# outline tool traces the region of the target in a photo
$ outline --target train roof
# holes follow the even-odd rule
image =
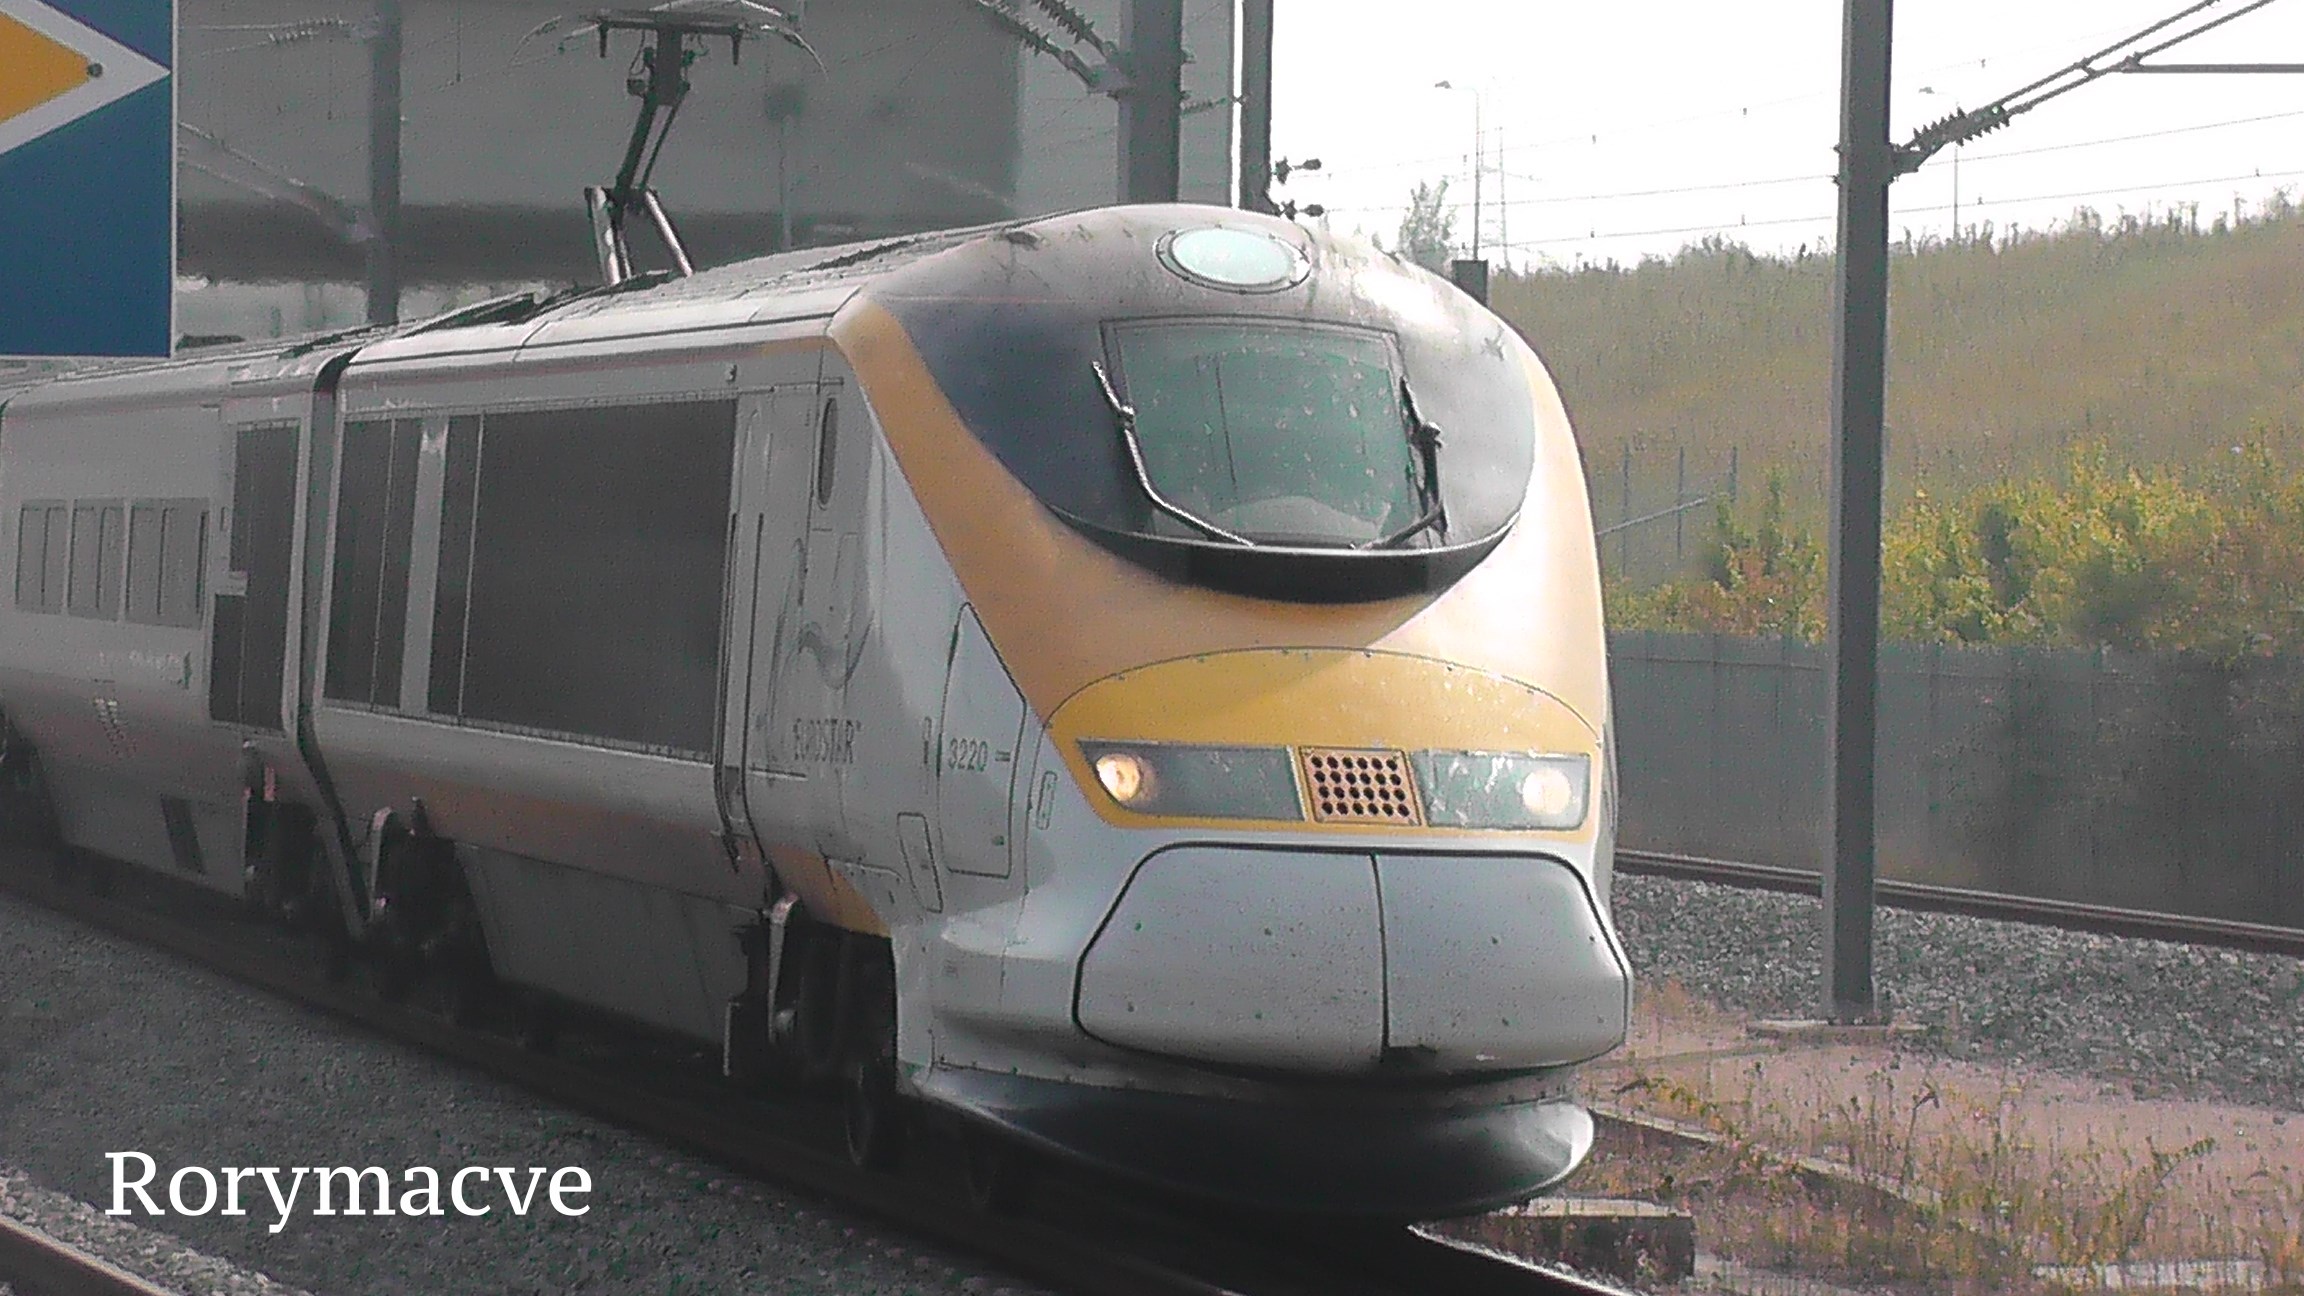
[[[170,358],[67,362],[0,373],[0,407],[22,400],[25,407],[196,387],[244,387],[252,382],[316,374],[330,359],[378,349],[406,356],[467,350],[475,332],[493,335],[481,349],[501,348],[509,330],[515,347],[557,332],[597,337],[664,330],[667,312],[683,317],[675,327],[702,328],[830,314],[861,281],[1003,228],[987,226],[898,236],[755,257],[675,278],[654,272],[613,287],[590,286],[496,297],[402,324],[365,326],[281,339],[230,340],[187,346]]]
[[[10,388],[14,375],[0,377],[0,410],[17,415],[49,406],[180,396],[187,390],[237,394],[310,382],[331,362],[348,361],[357,367],[451,357],[510,356],[559,346],[681,334],[704,334],[772,323],[829,317],[866,285],[944,252],[1023,228],[1047,229],[1068,221],[1122,235],[1154,214],[1151,210],[1095,209],[951,230],[933,231],[754,257],[676,277],[656,271],[615,286],[579,287],[498,297],[404,324],[368,326],[296,338],[194,346],[169,359],[87,363]],[[1297,236],[1316,244],[1334,242],[1319,231],[1300,228]],[[1235,209],[1203,208],[1209,216],[1240,216]],[[1180,211],[1172,207],[1159,216],[1172,223]]]

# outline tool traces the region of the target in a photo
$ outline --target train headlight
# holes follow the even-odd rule
[[[1591,758],[1584,754],[1539,754],[1430,751],[1413,756],[1428,823],[1437,826],[1497,829],[1573,830],[1584,822],[1590,808]]]
[[[1104,791],[1120,806],[1141,814],[1196,818],[1276,820],[1299,820],[1303,817],[1291,756],[1286,748],[1085,741],[1080,746]]]
[[[1138,755],[1123,751],[1112,751],[1097,757],[1094,763],[1099,782],[1113,799],[1125,806],[1132,806],[1152,796],[1154,785],[1148,767]]]

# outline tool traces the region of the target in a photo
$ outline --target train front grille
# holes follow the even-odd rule
[[[1314,821],[1328,823],[1379,823],[1420,827],[1424,821],[1414,778],[1403,752],[1384,749],[1303,748],[1298,755]]]

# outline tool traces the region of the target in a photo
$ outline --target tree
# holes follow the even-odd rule
[[[1436,273],[1447,274],[1448,263],[1453,255],[1454,215],[1445,202],[1449,181],[1442,179],[1435,184],[1417,183],[1410,196],[1410,206],[1399,227],[1395,252]]]

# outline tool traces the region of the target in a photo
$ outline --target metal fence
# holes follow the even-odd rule
[[[2087,650],[1884,645],[1882,655],[1878,833],[1882,876],[2170,912],[2304,926],[2304,661],[2275,659],[2228,664]],[[1824,649],[1791,641],[1624,631],[1610,637],[1626,846],[1815,869],[1825,862]]]
[[[1656,446],[1637,454],[1628,444],[1617,453],[1596,454],[1586,460],[1585,470],[1603,571],[1610,583],[1638,587],[1665,582],[1690,573],[1714,536],[1719,506],[1734,503],[1740,489],[1740,447]]]

